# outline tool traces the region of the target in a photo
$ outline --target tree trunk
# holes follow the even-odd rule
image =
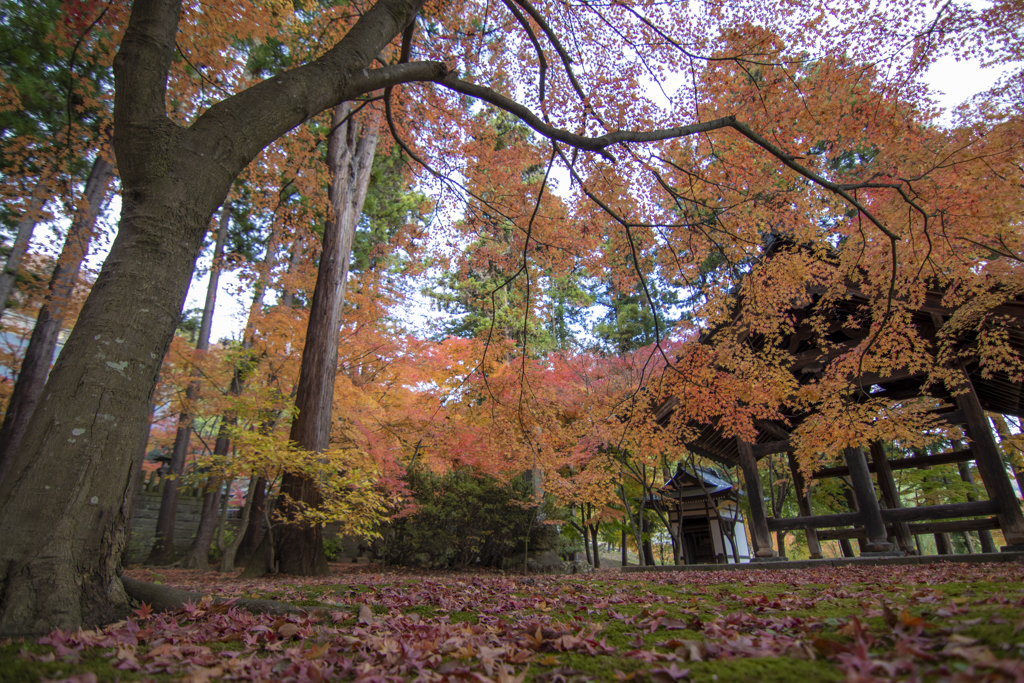
[[[579,529],[583,537],[583,543],[585,551],[586,560],[589,564],[593,565],[590,548],[589,528],[587,522],[586,514],[584,505],[580,505],[581,523]]]
[[[93,626],[123,617],[130,608],[119,573],[134,462],[146,433],[149,408],[159,368],[174,333],[197,256],[214,210],[222,204],[235,178],[269,143],[321,111],[374,90],[415,79],[438,78],[446,73],[444,65],[403,65],[404,69],[369,69],[371,62],[413,20],[423,3],[418,0],[381,0],[361,15],[346,37],[317,60],[265,80],[210,107],[187,129],[167,117],[166,91],[181,9],[181,0],[136,0],[114,62],[115,88],[113,140],[122,182],[122,213],[115,241],[75,326],[53,370],[6,476],[0,485],[0,638]]]
[[[85,186],[84,205],[78,211],[68,230],[62,250],[50,280],[46,300],[38,315],[0,431],[0,481],[2,481],[10,467],[33,412],[39,400],[53,361],[58,337],[65,319],[67,307],[76,287],[81,266],[92,238],[95,221],[104,199],[114,167],[112,163],[98,153]]]
[[[253,475],[250,479],[238,531],[235,537],[227,547],[222,550],[220,572],[233,572],[235,568],[235,560],[238,550],[249,527],[253,525],[251,521],[254,509],[254,503],[256,492],[260,490],[257,485],[263,479]]]
[[[643,562],[645,566],[655,566],[655,562],[652,544],[650,534],[650,521],[643,515],[641,519],[643,541],[642,548]]]
[[[334,383],[337,372],[339,335],[343,302],[355,229],[367,191],[377,138],[377,119],[363,129],[350,113],[350,103],[342,103],[335,108],[328,145],[328,163],[332,178],[329,194],[332,210],[325,227],[323,245],[312,302],[296,397],[297,414],[291,426],[290,440],[307,451],[320,452],[329,446]],[[282,572],[299,575],[320,575],[328,572],[322,537],[322,528],[317,525],[286,523],[275,534],[275,554]],[[296,506],[321,507],[322,497],[318,483],[304,474],[286,472],[283,476],[279,499],[285,518],[292,517]]]
[[[33,197],[18,223],[14,241],[0,276],[0,317],[2,317],[14,288],[21,263],[26,252],[35,226],[38,222],[41,211],[46,202],[46,198]]]
[[[598,536],[600,523],[594,523],[591,527],[594,562],[593,566],[596,570],[601,568],[601,560],[599,552],[599,543]]]
[[[170,463],[171,475],[165,482],[155,531],[154,544],[148,559],[149,564],[159,565],[168,564],[174,561],[174,528],[176,520],[180,485],[190,446],[192,431],[192,404],[198,395],[200,371],[196,368],[193,372],[193,380],[186,389],[185,409],[179,414],[177,430]],[[209,341],[219,281],[220,259],[230,219],[230,204],[226,201],[222,207],[205,302],[197,341],[195,358],[197,362],[209,349]],[[194,543],[186,559],[186,566],[194,568],[208,568],[208,561],[204,556],[202,560],[197,559]],[[219,482],[206,495],[219,497]],[[214,504],[212,513],[216,515],[218,505]],[[209,501],[204,500],[204,515]],[[200,532],[204,531],[201,519]],[[209,542],[206,546],[208,554]]]
[[[249,560],[257,550],[263,538],[265,531],[264,519],[265,515],[267,480],[262,477],[257,477],[255,483],[255,489],[252,493],[252,516],[238,545],[233,562],[240,566],[247,565]]]
[[[143,464],[145,460],[156,406],[151,404],[149,412],[149,418],[146,430],[146,436],[137,454],[129,487],[130,494],[125,524],[126,532],[125,544],[122,555],[122,562],[126,562],[132,533],[133,522],[141,486],[143,471]]]
[[[625,529],[623,529],[621,539],[621,566],[628,566],[627,532]]]

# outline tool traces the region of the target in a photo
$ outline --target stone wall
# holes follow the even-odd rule
[[[145,562],[152,547],[164,488],[167,478],[154,471],[142,484],[136,498],[135,507],[125,560],[128,564]],[[183,485],[179,490],[179,496],[174,535],[175,554],[180,557],[189,549],[198,529],[202,512],[203,490]],[[351,537],[339,537],[337,525],[328,525],[324,530],[324,539],[339,540],[342,548],[338,561],[355,561],[361,557],[364,562],[369,559],[367,553],[359,547],[365,544],[359,539]],[[229,516],[228,524],[232,531],[239,525],[240,519]]]
[[[126,557],[127,563],[138,563],[144,561],[151,549],[153,541],[164,488],[167,478],[154,471],[143,483],[136,497],[135,507]],[[174,534],[174,548],[177,555],[183,555],[191,545],[199,525],[202,509],[203,493],[201,489],[183,486],[179,488],[179,496]]]

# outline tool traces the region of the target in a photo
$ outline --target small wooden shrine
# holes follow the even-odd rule
[[[709,468],[684,469],[680,466],[673,477],[659,490],[652,503],[668,515],[669,522],[682,539],[682,556],[685,564],[741,563],[750,561],[750,552],[747,545],[744,519],[738,504],[739,496],[733,485]]]
[[[902,370],[886,377],[868,373],[852,380],[866,389],[865,397],[904,400],[929,395],[936,400],[935,415],[951,424],[962,426],[969,441],[962,450],[888,460],[881,442],[868,443],[844,450],[845,465],[815,472],[813,478],[847,476],[854,492],[853,511],[837,514],[815,515],[804,479],[792,455],[791,433],[808,415],[788,414],[788,426],[776,421],[757,421],[757,435],[753,442],[727,437],[713,424],[691,424],[700,434],[684,446],[691,451],[719,463],[742,470],[750,500],[749,528],[756,562],[777,559],[770,537],[771,532],[797,530],[806,531],[811,557],[821,557],[821,539],[859,539],[862,555],[917,554],[913,535],[1000,529],[1007,543],[1003,550],[1024,551],[1024,518],[1018,498],[1008,476],[985,411],[1023,417],[1022,385],[997,372],[983,372],[975,350],[977,340],[965,335],[958,340],[959,359],[957,369],[964,379],[956,394],[945,387],[927,386],[924,375]],[[817,347],[810,320],[817,297],[791,313],[796,321],[793,333],[785,341],[794,360],[790,369],[802,384],[821,376],[830,360],[857,347],[869,332],[859,320],[870,300],[850,285],[841,304],[830,303],[827,351]],[[975,462],[989,499],[903,508],[892,470]],[[790,468],[798,496],[799,518],[770,518],[767,514],[757,464],[764,456],[788,452]],[[925,340],[936,338],[956,311],[943,307],[941,292],[929,292],[923,305],[913,313],[911,322]],[[1013,350],[1024,353],[1024,299],[1013,299],[994,308]],[[670,398],[653,407],[657,419],[665,423],[676,409],[676,398]],[[983,534],[983,552],[997,552],[990,540],[986,545]],[[963,467],[961,476],[970,477],[970,467]],[[876,474],[880,501],[871,474]]]

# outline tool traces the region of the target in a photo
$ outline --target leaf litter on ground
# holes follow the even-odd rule
[[[612,569],[581,576],[529,576],[495,573],[416,572],[335,565],[331,576],[310,578],[280,576],[257,580],[186,570],[161,570],[161,582],[208,597],[159,614],[143,603],[124,621],[93,630],[55,631],[35,641],[7,642],[0,646],[0,662],[14,680],[83,683],[120,680],[313,682],[330,681],[543,681],[785,681],[803,677],[840,681],[926,680],[1024,682],[1024,566],[1017,564],[941,564],[937,565],[624,574]],[[276,616],[249,613],[232,603],[238,598],[267,598],[304,605],[305,613]],[[150,569],[130,569],[126,576],[153,581]]]

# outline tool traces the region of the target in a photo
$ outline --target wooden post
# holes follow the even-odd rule
[[[997,502],[1001,511],[997,516],[1002,531],[1008,545],[1003,548],[1004,551],[1024,551],[1024,515],[1005,470],[1005,466],[990,428],[989,422],[971,382],[969,374],[961,366],[966,384],[966,391],[955,397],[956,404],[965,417],[967,433],[971,440],[971,450],[974,455],[987,492],[990,499]]]
[[[949,533],[942,532],[940,533],[935,533],[934,537],[936,545],[936,551],[938,555],[948,555],[955,554],[952,543],[951,538]]]
[[[890,509],[902,508],[902,505],[889,463],[886,457],[883,444],[875,439],[870,445],[870,450],[872,461],[875,466],[878,484],[886,507]],[[916,554],[916,548],[909,532],[909,528],[906,522],[893,524],[897,544],[899,549],[910,555]]]
[[[893,545],[887,541],[887,533],[863,450],[859,448],[844,448],[844,453],[849,470],[852,483],[867,535],[867,542],[864,547],[868,553],[887,553],[893,550]]]
[[[981,549],[983,553],[992,553],[997,552],[991,533],[988,529],[983,529],[977,531],[981,545]],[[970,484],[972,488],[976,486],[974,480],[969,463],[962,462],[958,464],[959,473],[963,482]],[[972,502],[977,500],[977,496],[973,493],[968,492],[967,497],[968,501]]]
[[[753,455],[750,445],[736,436],[737,445],[739,456],[739,464],[743,472],[750,508],[750,534],[755,550],[754,554],[756,559],[767,559],[779,557],[772,546],[767,521],[767,515],[764,500],[764,496],[756,460]]]
[[[797,496],[798,508],[802,516],[813,516],[810,498],[810,492],[807,488],[807,483],[792,452],[787,452],[788,460]],[[805,531],[811,559],[822,559],[822,552],[816,529],[809,528]]]

